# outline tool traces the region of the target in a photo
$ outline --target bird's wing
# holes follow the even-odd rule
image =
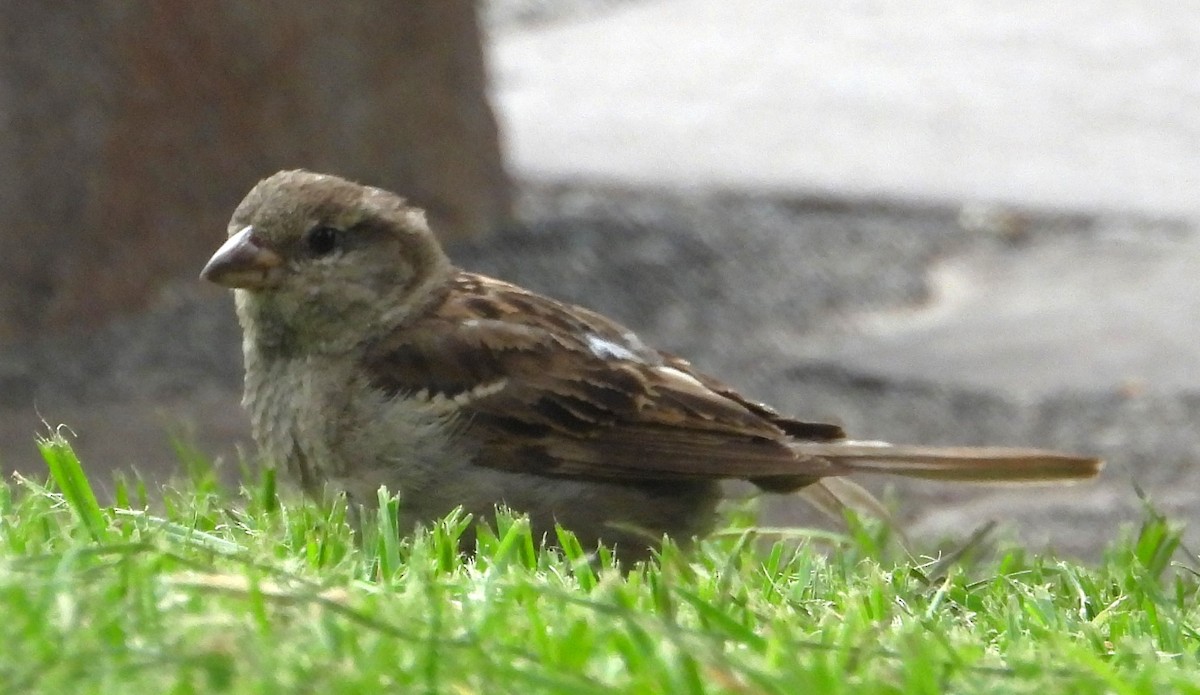
[[[541,474],[627,480],[723,478],[780,479],[782,487],[795,488],[821,477],[846,472],[826,458],[797,455],[789,443],[793,437],[825,441],[843,436],[839,427],[785,419],[765,406],[750,402],[720,383],[693,371],[686,361],[651,350],[626,329],[593,312],[556,301],[489,278],[463,273],[443,301],[367,352],[365,367],[374,385],[389,394],[424,398],[456,408],[469,435],[481,444],[478,464]]]

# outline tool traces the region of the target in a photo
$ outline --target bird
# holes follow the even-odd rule
[[[527,516],[533,532],[553,544],[557,524],[573,532],[585,547],[608,546],[623,563],[648,558],[666,536],[685,544],[713,529],[726,480],[746,480],[767,493],[802,493],[823,509],[878,507],[871,494],[844,476],[866,472],[953,481],[1069,481],[1097,476],[1103,462],[1090,456],[1022,448],[900,445],[849,439],[838,425],[794,419],[748,397],[673,354],[653,348],[623,325],[594,311],[454,266],[419,210],[397,194],[326,174],[295,170],[278,172],[255,185],[233,212],[224,241],[204,267],[200,278],[232,290],[243,335],[244,405],[261,455],[311,496],[340,491],[354,504],[372,505],[381,485],[398,495],[400,521],[406,529],[432,523],[458,508],[485,520],[500,505]]]

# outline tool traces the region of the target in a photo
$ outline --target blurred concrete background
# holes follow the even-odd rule
[[[436,199],[446,219],[474,219],[446,236],[460,264],[603,310],[745,391],[803,417],[838,421],[857,437],[937,443],[1032,444],[1099,453],[1111,462],[1101,482],[1072,488],[967,488],[908,483],[894,485],[899,515],[914,536],[963,535],[994,518],[1031,545],[1089,554],[1140,513],[1135,483],[1175,519],[1194,520],[1200,493],[1200,333],[1191,319],[1200,315],[1200,198],[1200,3],[941,2],[816,4],[766,0],[727,3],[714,0],[492,0],[478,6],[498,137],[458,138],[466,125],[424,115],[406,125],[398,101],[420,111],[422,90],[449,69],[364,69],[357,91],[339,92],[321,82],[387,49],[388,35],[364,33],[373,15],[291,26],[287,53],[265,52],[238,75],[272,95],[271,71],[299,61],[310,69],[288,76],[315,94],[271,104],[276,112],[296,103],[302,125],[272,136],[268,157],[243,133],[216,160],[197,159],[190,181],[220,180],[229,191],[203,198],[214,210],[232,207],[243,188],[282,165],[323,168]],[[39,417],[73,426],[86,464],[95,471],[134,466],[152,479],[167,476],[174,464],[165,432],[179,429],[206,451],[230,459],[245,440],[245,420],[237,405],[240,358],[230,301],[191,279],[224,227],[206,215],[124,217],[192,250],[140,289],[142,297],[95,320],[25,333],[0,347],[0,464],[37,472],[32,441]],[[8,281],[6,298],[22,307],[27,289],[55,296],[43,277],[83,230],[38,228],[36,218],[10,229],[9,244],[55,238],[26,263],[25,285]],[[17,198],[38,211],[38,191],[54,191],[54,166],[27,143],[0,190],[15,190],[38,166],[40,187]],[[71,266],[87,270],[85,290],[109,275],[129,276],[156,247],[146,245],[113,261],[86,253]],[[421,19],[426,46],[448,47],[475,37],[471,17]],[[28,94],[28,70],[0,72],[1,126],[14,133],[14,94]],[[205,129],[165,139],[154,166],[203,147]],[[151,175],[123,186],[131,207],[155,207]],[[364,121],[375,138],[347,150],[337,144]],[[802,519],[798,501],[773,503],[771,519]],[[121,240],[105,217],[83,217],[98,237]],[[74,189],[105,199],[102,169]],[[439,168],[440,156],[481,183],[457,183]],[[133,162],[143,158],[136,138],[109,144]],[[242,32],[269,31],[263,15],[240,18]],[[414,75],[411,91],[383,88],[399,73]],[[304,37],[324,24],[337,30],[311,47]],[[503,153],[513,187],[497,170],[490,153]],[[427,47],[393,63],[400,67],[437,50]],[[350,118],[375,108],[396,120]],[[471,81],[452,81],[460,97],[470,100]],[[423,166],[405,159],[421,141]],[[390,153],[408,165],[384,172]]]

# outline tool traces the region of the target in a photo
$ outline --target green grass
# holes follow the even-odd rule
[[[66,441],[53,437],[41,444],[51,475],[46,485],[17,476],[0,490],[0,692],[103,693],[271,693],[286,692],[573,693],[1089,693],[1200,692],[1198,580],[1176,530],[1151,512],[1094,567],[1008,549],[981,559],[915,560],[894,549],[878,528],[853,524],[846,537],[798,533],[770,543],[740,515],[731,528],[685,553],[668,544],[657,561],[619,573],[605,554],[592,559],[566,534],[561,552],[540,550],[521,519],[500,515],[495,533],[482,532],[476,557],[464,561],[454,549],[469,520],[454,517],[408,540],[396,534],[393,498],[355,534],[338,503],[321,505],[278,494],[269,471],[236,493],[222,491],[209,466],[186,454],[188,478],[159,492],[126,477],[113,484],[115,507],[103,507]]]

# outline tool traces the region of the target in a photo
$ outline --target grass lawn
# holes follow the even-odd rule
[[[1149,510],[1141,527],[1112,542],[1104,560],[1092,566],[1011,549],[932,558],[907,556],[876,526],[852,523],[846,535],[755,530],[744,512],[735,513],[729,528],[686,554],[668,544],[657,561],[620,574],[604,554],[591,561],[565,537],[565,552],[540,550],[521,520],[501,515],[494,534],[483,532],[474,559],[459,558],[454,541],[469,521],[453,518],[408,540],[396,534],[393,501],[356,536],[337,502],[321,505],[276,493],[272,475],[263,473],[237,493],[220,489],[209,466],[186,454],[188,478],[159,492],[130,479],[113,483],[115,507],[102,507],[65,440],[43,442],[50,483],[14,478],[0,487],[0,693],[278,693],[283,692],[584,693],[1200,693],[1200,617],[1196,558],[1180,548],[1176,530]]]

